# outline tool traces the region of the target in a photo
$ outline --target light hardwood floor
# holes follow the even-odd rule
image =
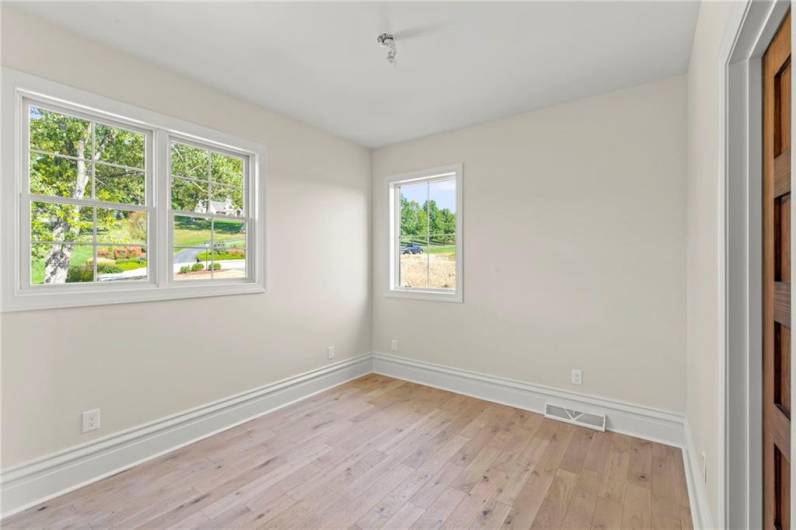
[[[548,420],[537,414],[378,375],[369,375],[173,452],[23,512],[3,522],[3,528],[240,528],[474,528],[620,528],[691,529],[691,521],[680,449],[612,433],[596,432]]]

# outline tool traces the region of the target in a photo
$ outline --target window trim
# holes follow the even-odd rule
[[[262,293],[266,291],[266,270],[265,151],[261,145],[233,137],[217,131],[14,70],[2,67],[2,112],[0,127],[2,143],[2,174],[14,176],[2,180],[0,231],[2,242],[0,253],[0,311],[4,312],[244,294]],[[81,114],[94,121],[109,121],[123,127],[148,133],[146,179],[146,210],[148,214],[148,279],[110,284],[73,284],[42,286],[22,285],[28,275],[23,272],[30,265],[24,249],[29,248],[30,228],[23,225],[21,211],[29,197],[26,185],[29,177],[25,172],[29,163],[24,160],[27,152],[24,109],[26,99],[50,107],[59,107],[72,114]],[[170,250],[171,232],[169,144],[171,138],[234,154],[248,160],[249,171],[246,190],[247,222],[247,279],[189,281],[172,281]]]
[[[385,179],[386,195],[388,202],[388,275],[385,296],[397,298],[443,302],[462,303],[463,299],[463,207],[463,164],[458,163],[390,176]],[[400,237],[398,233],[400,225],[400,211],[399,194],[395,191],[398,185],[419,181],[431,181],[449,178],[453,174],[456,184],[456,286],[454,290],[427,288],[401,288],[399,282],[400,258]]]

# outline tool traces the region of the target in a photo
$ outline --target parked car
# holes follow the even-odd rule
[[[401,245],[401,254],[418,254],[423,253],[423,248],[416,244],[412,243],[413,244]]]

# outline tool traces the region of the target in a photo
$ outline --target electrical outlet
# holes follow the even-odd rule
[[[395,353],[396,352],[398,352],[398,339],[392,339],[391,344],[391,351]]]
[[[327,356],[329,360],[333,359],[335,356],[335,346],[328,346],[327,351]]]
[[[88,432],[100,429],[101,425],[101,413],[100,409],[91,409],[93,410],[83,411],[82,414],[82,432]]]
[[[571,383],[579,385],[582,384],[582,370],[580,369],[572,369],[571,372]]]

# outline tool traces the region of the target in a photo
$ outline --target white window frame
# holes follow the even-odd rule
[[[2,179],[0,230],[2,245],[0,252],[0,298],[3,312],[229,295],[262,293],[266,291],[265,264],[265,183],[263,167],[265,156],[262,146],[184,121],[116,101],[8,68],[2,68],[0,139],[2,143],[2,174],[7,177]],[[88,119],[146,133],[146,208],[148,218],[147,251],[148,279],[125,282],[46,285],[30,285],[30,214],[28,184],[27,106],[28,102]],[[246,279],[173,281],[171,248],[172,230],[172,213],[170,207],[170,144],[172,140],[243,157],[246,171],[244,196],[247,222]],[[94,205],[118,209],[120,205],[91,200]],[[67,199],[52,197],[56,202],[71,202]]]
[[[388,230],[389,258],[388,283],[386,296],[407,299],[463,303],[463,241],[462,237],[463,217],[462,199],[463,195],[463,166],[459,163],[391,176],[385,179],[388,202]],[[400,185],[417,182],[449,179],[452,175],[456,180],[456,289],[416,288],[400,287],[400,194],[396,191]]]

